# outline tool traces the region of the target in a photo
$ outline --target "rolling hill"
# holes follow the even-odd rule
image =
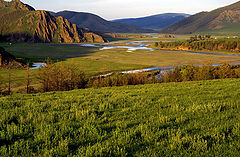
[[[161,14],[150,16],[138,18],[133,18],[123,19],[113,20],[113,22],[123,23],[127,24],[136,25],[143,28],[150,29],[159,30],[169,26],[191,15],[186,14],[176,13],[167,13],[165,14]]]
[[[155,32],[155,31],[148,29],[141,28],[137,26],[133,25],[124,24],[113,22],[108,21],[94,14],[81,12],[65,11],[60,11],[62,12],[53,13],[55,12],[50,12],[53,16],[57,17],[61,16],[69,20],[70,22],[75,24],[80,27],[84,28],[88,28],[91,30],[100,32],[111,33],[151,33]]]
[[[22,3],[20,0],[15,0],[9,2],[2,0],[0,2],[0,39],[2,40],[14,42],[47,42],[68,43],[91,42],[104,42],[104,39],[100,36],[86,29],[79,28],[74,24],[70,23],[67,19],[60,17],[55,18],[47,12],[43,10],[36,10],[30,6]]]
[[[240,82],[239,78],[222,80],[159,84],[132,86],[104,88],[94,88],[70,91],[68,92],[54,92],[41,94],[23,95],[13,95],[5,97],[0,96],[0,127],[1,139],[0,156],[114,156],[158,156],[161,154],[168,156],[224,156],[239,156],[240,122],[239,108],[240,98],[239,90]]]
[[[182,34],[197,33],[201,32],[214,33],[214,32],[219,33],[239,33],[240,31],[240,1],[231,5],[214,10],[210,12],[201,12],[197,14],[193,15],[174,24],[166,28],[161,31],[163,33],[171,33]]]

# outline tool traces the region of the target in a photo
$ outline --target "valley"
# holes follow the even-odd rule
[[[146,2],[117,0],[113,1],[99,1],[95,0],[80,2],[70,0],[66,2],[62,1],[32,1],[27,4],[19,0],[0,0],[0,156],[82,156],[86,157],[131,156],[234,156],[240,156],[240,122],[240,110],[239,106],[240,88],[240,1],[229,5],[225,2],[221,2],[224,6],[213,10],[199,12],[195,14],[188,13],[192,8],[196,12],[199,4],[186,0],[186,4],[167,1],[163,2],[150,0]],[[203,1],[200,6],[214,4],[220,4],[220,2],[207,2]],[[161,12],[153,14],[154,8]],[[36,4],[36,9],[28,4]],[[44,10],[36,10],[42,7]]]
[[[240,53],[234,53],[204,52],[198,51],[164,50],[152,48],[151,47],[156,40],[172,42],[173,40],[178,41],[183,41],[190,36],[181,37],[181,36],[174,39],[162,38],[162,35],[153,34],[153,36],[160,38],[141,38],[119,41],[115,41],[108,43],[100,44],[102,43],[91,44],[93,43],[85,44],[58,44],[30,43],[17,43],[13,44],[5,43],[1,43],[0,46],[5,48],[9,52],[18,58],[25,58],[25,61],[32,63],[44,63],[49,58],[58,64],[74,65],[90,76],[99,75],[103,75],[108,73],[142,69],[147,69],[152,68],[157,70],[166,67],[172,67],[188,65],[214,65],[227,63],[230,64],[236,64],[240,63]],[[12,87],[14,92],[22,92],[22,90],[25,86],[24,78],[25,70],[18,70],[13,73],[14,79]],[[35,78],[38,70],[33,70],[32,75],[33,78],[32,85],[38,88],[39,81]],[[1,71],[0,74],[5,82],[7,82],[8,75],[8,71]]]

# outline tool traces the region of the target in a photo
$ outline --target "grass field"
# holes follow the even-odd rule
[[[155,66],[171,66],[176,65],[205,64],[210,62],[214,63],[225,63],[238,62],[240,61],[240,57],[226,56],[205,55],[201,54],[192,54],[179,51],[179,52],[166,51],[160,50],[162,51],[137,50],[130,53],[125,49],[119,49],[99,50],[96,48],[91,48],[76,46],[68,45],[70,46],[55,46],[47,44],[23,44],[21,43],[10,45],[6,43],[2,43],[0,46],[3,46],[6,50],[14,55],[19,58],[29,58],[33,62],[41,62],[49,57],[54,60],[65,61],[73,63],[79,65],[84,71],[89,72],[87,71],[98,73],[98,72],[127,70],[130,69],[143,68]],[[120,43],[118,43],[115,45],[125,45]]]
[[[114,71],[123,71],[128,70],[145,68],[152,67],[161,67],[183,65],[195,65],[223,63],[240,63],[240,57],[226,56],[207,55],[199,54],[194,54],[183,52],[177,52],[160,50],[156,51],[144,50],[138,50],[130,52],[127,52],[127,49],[114,49],[100,50],[96,48],[83,47],[71,45],[65,46],[56,46],[48,44],[15,43],[11,45],[8,43],[0,43],[0,46],[4,47],[6,50],[14,55],[18,58],[27,58],[31,62],[42,62],[49,57],[55,61],[62,61],[68,64],[73,64],[79,67],[79,69],[84,71],[88,75],[96,75],[100,73],[106,73]],[[25,92],[25,87],[26,83],[25,79],[26,75],[25,70],[13,70],[12,73],[12,89],[14,93],[19,92]],[[32,70],[31,73],[32,80],[31,83],[32,86],[38,88],[39,84],[38,80],[36,78],[37,70]],[[8,75],[7,71],[1,69],[0,74],[0,78],[2,82],[7,83],[8,81]],[[124,46],[127,44],[118,42],[114,44],[120,46]],[[177,40],[184,40],[187,36],[180,36]],[[130,44],[127,46],[135,46]]]
[[[181,65],[200,65],[208,63],[223,63],[240,62],[240,57],[232,56],[221,56],[213,55],[195,54],[178,51],[179,52],[169,51],[165,50],[167,51],[158,50],[154,51],[144,50],[139,50],[131,52],[126,52],[126,49],[111,49],[107,50],[99,51],[84,58],[96,59],[104,61],[109,61],[117,63],[127,64],[131,63],[132,64],[141,64],[149,66],[160,67],[172,66]]]
[[[50,44],[40,43],[14,43],[11,45],[8,43],[0,43],[0,46],[5,48],[6,50],[7,51],[18,58],[27,58],[32,62],[41,62],[47,59],[48,57],[54,60],[63,60],[67,58],[79,57],[83,57],[95,52],[97,50],[94,48],[87,48],[72,46],[62,46],[55,46]]]
[[[2,114],[0,116],[0,156],[31,156],[35,155],[46,156],[65,156],[69,155],[88,156],[240,156],[239,132],[240,130],[239,116],[240,110],[239,106],[240,100],[240,79],[227,79],[225,80],[220,80],[196,82],[174,83],[106,88],[96,89],[75,90],[70,92],[58,92],[30,95],[16,95],[5,97],[0,97],[0,110]]]

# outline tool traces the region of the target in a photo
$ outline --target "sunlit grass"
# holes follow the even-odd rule
[[[240,138],[239,133],[240,91],[239,89],[240,83],[239,79],[227,79],[223,80],[177,83],[118,87],[95,89],[76,90],[69,92],[58,92],[29,95],[16,95],[0,98],[0,131],[1,139],[0,152],[1,156],[32,156],[36,155],[45,156],[71,156],[75,155],[82,156],[157,156],[161,155],[168,156],[220,156],[224,154],[226,156],[238,156],[240,147],[239,142]]]

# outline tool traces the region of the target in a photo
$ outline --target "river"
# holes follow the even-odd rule
[[[240,57],[240,55],[236,54],[215,53],[209,52],[188,51],[171,50],[155,49],[147,47],[150,45],[145,44],[143,43],[151,42],[153,41],[127,41],[123,42],[121,41],[119,42],[115,42],[99,44],[50,44],[53,46],[73,46],[88,47],[99,48],[100,52],[101,50],[112,49],[127,49],[126,52],[130,52],[129,53],[137,50],[141,50],[158,51],[168,51],[181,52],[198,54],[213,55],[233,56],[235,56]],[[174,68],[176,67],[154,67],[152,68],[141,69],[126,71],[121,72],[124,73],[133,73],[151,71],[159,71],[157,70],[164,71],[169,70]],[[42,66],[47,65],[44,63],[34,63],[32,68],[30,69],[38,69]],[[230,63],[233,65],[240,65],[240,63],[233,63],[235,64]],[[100,76],[107,76],[112,74],[110,73]],[[214,64],[211,66],[217,66],[222,64]],[[121,45],[121,46],[115,44],[124,44],[124,46]],[[197,66],[203,66],[201,65],[194,65]],[[135,45],[133,46],[128,46],[130,45]],[[179,66],[177,67],[182,67],[180,66]]]

